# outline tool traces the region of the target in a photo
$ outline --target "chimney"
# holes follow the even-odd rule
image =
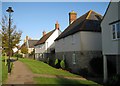
[[[71,24],[75,21],[77,17],[77,13],[73,11],[69,13],[69,24]]]
[[[27,41],[29,39],[27,35],[26,38]]]
[[[47,34],[45,33],[47,32],[43,31],[43,36]]]
[[[24,42],[26,42],[29,38],[27,35],[26,38],[25,37]]]
[[[55,28],[56,29],[60,30],[59,29],[59,26],[58,21],[56,21]]]

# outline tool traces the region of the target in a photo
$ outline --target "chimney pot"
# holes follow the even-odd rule
[[[45,33],[47,32],[43,31],[43,36],[47,34]]]
[[[60,30],[59,29],[59,26],[58,21],[56,21],[55,28],[56,29]]]

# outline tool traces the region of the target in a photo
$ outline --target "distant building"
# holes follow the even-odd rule
[[[12,49],[14,54],[16,52],[18,51],[18,48],[16,47]]]
[[[119,2],[112,2],[112,1],[110,2],[108,7],[103,18],[102,23],[101,21],[102,33],[102,48],[104,59],[104,80],[106,83],[107,79],[107,75],[108,75],[110,71],[107,72],[107,61],[113,62],[112,63],[116,70],[113,71],[116,71],[116,74],[120,74],[120,4],[120,0],[119,1]]]
[[[56,22],[55,27],[55,29],[47,33],[44,31],[43,30],[43,35],[40,39],[35,45],[35,58],[39,60],[45,61],[47,57],[47,55],[51,53],[51,54],[54,53],[55,53],[55,45],[54,41],[61,33],[58,22]]]
[[[25,46],[28,50],[28,55],[25,56],[27,57],[31,57],[29,56],[34,50],[34,46],[37,42],[39,40],[34,40],[30,38],[29,38],[27,35],[24,41],[24,42],[21,47],[20,47],[18,52],[22,54],[21,52],[21,48]],[[25,57],[24,53],[23,56],[24,57]]]
[[[100,57],[102,53],[101,52],[102,48],[101,39],[101,31],[100,24],[102,17],[101,15],[91,10],[90,11],[81,16],[82,17],[77,18],[77,13],[73,11],[69,13],[69,25],[59,36],[55,41],[55,48],[56,58],[58,58],[60,60],[64,59],[68,68],[72,70],[71,71],[76,73],[80,71],[82,69],[86,69],[90,70],[91,67],[90,67],[89,63],[91,59],[96,57]]]

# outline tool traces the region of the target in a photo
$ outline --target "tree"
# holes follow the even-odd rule
[[[9,27],[8,29],[9,24],[8,17],[7,16],[3,16],[1,24],[2,28],[1,32],[2,36],[2,41],[3,53],[7,53],[5,54],[10,55],[8,54],[12,55],[13,51],[12,49],[18,46],[16,45],[20,43],[18,42],[22,41],[20,40],[22,33],[21,31],[17,31],[16,28],[17,28],[16,25],[13,25],[13,20],[9,23],[11,23],[10,34],[10,48],[9,45]]]
[[[21,53],[26,54],[28,53],[28,50],[26,46],[23,46],[21,49]]]

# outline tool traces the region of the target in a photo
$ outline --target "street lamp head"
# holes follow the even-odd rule
[[[14,12],[12,9],[12,7],[8,7],[8,9],[6,11],[10,13]]]

